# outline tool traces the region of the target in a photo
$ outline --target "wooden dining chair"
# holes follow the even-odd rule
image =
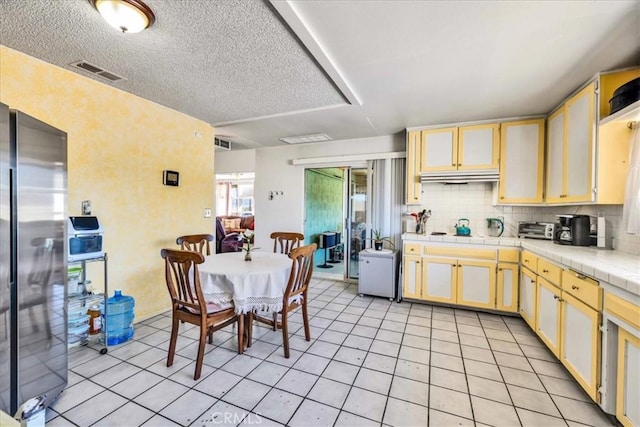
[[[179,323],[184,322],[194,324],[200,328],[199,341],[194,380],[198,379],[201,374],[206,339],[208,335],[209,344],[213,344],[213,332],[237,321],[238,325],[238,352],[242,353],[244,349],[244,315],[236,315],[233,303],[221,304],[207,303],[203,295],[198,270],[198,265],[204,263],[204,256],[200,252],[165,249],[161,249],[161,255],[165,262],[165,275],[172,306],[172,328],[167,361],[167,367],[172,366],[174,358],[179,328]]]
[[[187,235],[181,236],[176,239],[176,244],[180,245],[182,250],[192,251],[201,253],[203,255],[211,255],[210,242],[214,241],[214,236],[210,234],[198,234],[196,235]]]
[[[313,272],[314,258],[314,254],[318,245],[314,243],[313,244],[296,248],[289,253],[289,256],[292,260],[292,268],[284,294],[283,299],[283,308],[272,317],[274,318],[268,318],[260,316],[255,312],[248,313],[248,326],[247,345],[251,346],[252,334],[253,320],[267,324],[274,327],[282,329],[285,358],[290,358],[288,330],[288,314],[299,307],[301,307],[305,334],[305,339],[310,342],[310,333],[307,304],[308,300],[307,290]],[[280,321],[277,320],[279,314]]]
[[[278,253],[288,254],[294,249],[301,246],[304,240],[304,235],[300,233],[292,232],[274,232],[270,234],[270,238],[274,239],[274,243],[273,252]]]

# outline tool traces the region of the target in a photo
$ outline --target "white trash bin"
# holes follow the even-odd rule
[[[14,417],[19,422],[21,427],[45,427],[46,410],[45,403],[46,399],[46,395],[32,398],[28,400],[19,407]]]

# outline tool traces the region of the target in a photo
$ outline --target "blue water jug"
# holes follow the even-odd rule
[[[114,296],[107,299],[106,337],[106,345],[115,345],[126,342],[133,336],[134,330],[133,324],[134,316],[135,299],[131,296],[122,295],[121,290],[115,290]],[[104,303],[101,303],[101,309],[102,315],[104,320]]]

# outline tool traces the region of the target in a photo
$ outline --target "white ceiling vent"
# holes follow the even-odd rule
[[[216,138],[215,137],[214,142],[215,147],[220,149],[227,150],[231,150],[231,142],[226,140],[218,139],[220,138]]]
[[[115,82],[121,80],[125,80],[125,78],[96,66],[85,61],[80,61],[69,64],[74,67],[98,76],[102,78],[111,82]]]
[[[319,142],[331,141],[332,138],[325,134],[314,134],[312,135],[308,135],[292,137],[280,138],[280,140],[286,143],[291,144]]]

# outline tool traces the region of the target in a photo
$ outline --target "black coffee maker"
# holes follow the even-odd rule
[[[557,215],[558,221],[555,228],[554,242],[560,244],[578,246],[590,246],[591,242],[590,235],[590,217],[587,215],[572,215]]]

